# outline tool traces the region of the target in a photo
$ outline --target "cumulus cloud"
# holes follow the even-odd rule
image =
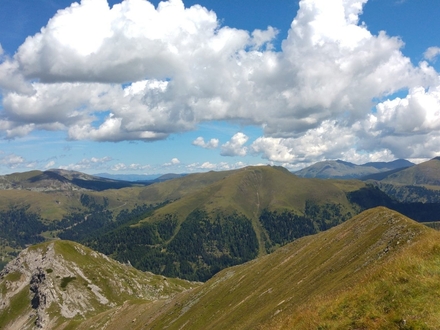
[[[331,159],[342,159],[357,164],[379,161],[391,161],[402,156],[402,150],[398,147],[397,143],[394,145],[387,143],[388,139],[382,139],[376,129],[372,129],[370,125],[367,121],[360,121],[349,127],[336,121],[325,121],[318,128],[310,130],[306,133],[296,138],[284,138],[260,137],[253,142],[250,147],[250,151],[255,154],[261,154],[263,158],[267,159],[271,162],[275,162],[290,168],[289,164],[308,166],[316,162]],[[378,135],[375,137],[371,136],[365,139],[361,137],[369,134]],[[401,147],[412,145],[407,142],[402,142]],[[368,140],[368,144],[364,143]],[[399,140],[400,137],[394,140]]]
[[[424,58],[430,61],[435,61],[438,56],[439,54],[440,56],[440,47],[431,47],[427,49],[424,54]]]
[[[231,139],[231,140],[221,146],[221,155],[226,156],[244,156],[247,154],[247,150],[248,148],[244,145],[248,140],[249,138],[244,133],[240,132],[237,132]]]
[[[432,88],[426,89],[422,87],[412,88],[405,98],[397,98],[392,100],[388,100],[378,104],[374,113],[370,114],[364,125],[367,138],[363,140],[368,149],[370,144],[381,145],[393,151],[397,157],[408,157],[409,154],[413,158],[431,158],[439,155],[440,151],[437,144],[440,139],[440,85]]]
[[[349,128],[335,121],[325,121],[319,127],[309,130],[305,134],[295,138],[286,138],[260,137],[251,144],[250,149],[253,153],[262,154],[263,158],[273,161],[283,163],[314,162],[326,159],[332,159],[341,158],[341,153],[348,149],[358,141],[353,130],[354,128]]]
[[[181,0],[162,1],[156,8],[147,0],[125,0],[110,8],[106,0],[83,0],[57,13],[40,32],[27,38],[12,58],[0,57],[0,84],[3,106],[0,115],[0,128],[5,138],[20,138],[36,130],[63,130],[71,140],[117,141],[130,140],[153,141],[167,138],[170,134],[194,130],[200,122],[234,120],[246,125],[257,125],[264,128],[264,135],[252,142],[250,150],[272,161],[281,162],[304,161],[308,156],[316,159],[347,155],[349,150],[356,150],[350,157],[358,158],[365,154],[378,154],[421,158],[429,156],[423,149],[438,140],[440,132],[438,121],[438,92],[440,84],[438,74],[426,61],[414,66],[401,50],[405,42],[384,32],[374,35],[358,19],[367,0],[301,0],[297,14],[279,51],[271,45],[278,32],[273,26],[264,30],[246,31],[221,25],[215,13],[199,5],[186,8]],[[249,140],[242,132],[221,147],[222,156],[244,156],[249,151],[245,144]],[[205,148],[218,148],[218,140],[205,141],[200,137],[192,144]],[[432,62],[440,52],[438,47],[430,47],[424,57]],[[409,90],[407,98],[394,98],[394,92]],[[395,141],[397,134],[404,135],[403,139]],[[70,165],[81,168],[82,164]]]
[[[0,158],[0,164],[12,169],[16,168],[20,166],[26,165],[26,160],[22,157],[15,154],[9,154]]]
[[[172,158],[170,162],[165,163],[162,165],[167,167],[170,166],[175,166],[180,164],[180,160],[177,158]]]
[[[203,137],[197,137],[192,143],[193,145],[201,147],[205,149],[213,149],[217,148],[219,144],[219,140],[214,138],[213,138],[207,142],[205,142]]]

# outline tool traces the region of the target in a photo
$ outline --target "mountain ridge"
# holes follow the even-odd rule
[[[107,329],[133,328],[146,329],[291,329],[384,329],[439,328],[440,313],[436,307],[440,300],[437,271],[440,260],[440,233],[419,224],[389,209],[378,207],[364,212],[340,225],[315,235],[304,237],[277,250],[273,253],[240,265],[223,270],[198,288],[176,295],[173,299],[153,305],[128,306],[124,312],[131,316],[124,319],[121,312],[115,311],[117,322],[107,324]],[[77,329],[86,329],[93,324],[102,324],[108,320],[108,315],[100,314],[85,322]]]
[[[13,189],[18,190],[25,190],[42,192],[61,191],[86,191],[90,190],[99,191],[110,189],[118,189],[128,187],[141,186],[146,184],[125,181],[108,179],[86,174],[81,172],[59,169],[51,169],[44,171],[32,171],[20,173],[16,173],[0,176],[0,190],[9,190]]]
[[[165,277],[141,272],[128,265],[121,264],[100,253],[74,242],[57,240],[36,245],[23,251],[0,272],[0,295],[2,303],[0,307],[0,327],[27,329],[36,328],[49,328],[56,327],[62,324],[77,323],[92,315],[122,305],[126,300],[139,299],[146,301],[154,301],[168,298],[177,293],[198,285],[182,280],[165,278]],[[10,315],[16,315],[18,310],[21,317],[12,321]]]
[[[392,174],[381,180],[381,182],[398,184],[405,185],[431,185],[440,186],[440,157],[436,157],[426,162],[421,163],[414,166]]]
[[[403,159],[399,159],[389,162],[371,162],[359,165],[358,165],[340,160],[329,160],[316,163],[301,170],[292,173],[296,175],[307,178],[316,178],[327,179],[331,178],[336,179],[359,179],[365,176],[413,166],[415,164]]]

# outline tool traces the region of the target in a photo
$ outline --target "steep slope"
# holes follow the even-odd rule
[[[354,212],[344,191],[355,184],[334,184],[329,181],[299,178],[283,168],[267,166],[256,166],[234,171],[215,173],[221,179],[195,189],[177,200],[164,206],[136,224],[120,227],[97,237],[85,238],[84,244],[124,262],[130,260],[135,267],[168,276],[205,281],[221,269],[248,261],[259,255],[263,255],[297,238],[324,230],[350,218]],[[194,183],[186,178],[177,182],[167,182],[168,186],[172,184],[181,187],[184,182]],[[164,188],[161,184],[156,188]]]
[[[367,180],[380,188],[384,192],[400,202],[407,203],[440,203],[440,156],[426,162],[404,169],[390,173],[384,176],[369,176],[362,179]]]
[[[0,329],[30,329],[37,328],[50,329],[63,324],[73,326],[87,318],[102,312],[121,305],[128,300],[136,299],[142,301],[147,302],[168,298],[179,292],[186,290],[197,285],[183,280],[169,279],[151,274],[143,273],[130,266],[119,263],[103,255],[74,242],[57,240],[33,246],[23,251],[0,272]]]
[[[327,161],[319,162],[294,173],[300,177],[312,178],[325,178],[346,179],[361,178],[365,176],[371,175],[394,170],[410,167],[410,166],[415,165],[407,160],[400,159],[390,162],[372,162],[360,165],[357,165],[352,163],[339,160],[333,161]]]
[[[417,165],[390,175],[383,179],[382,182],[395,184],[408,185],[427,185],[440,186],[440,157],[438,157],[425,162],[421,163]]]
[[[300,239],[279,249],[274,253],[242,265],[224,270],[195,290],[176,296],[173,300],[152,305],[129,305],[123,312],[115,311],[113,317],[118,323],[108,323],[106,329],[217,329],[428,329],[440,329],[440,288],[438,284],[440,280],[440,234],[397,213],[382,207],[366,211],[350,220],[325,232]],[[86,329],[105,316],[101,315],[84,323],[80,329]],[[129,315],[125,320],[122,313]]]

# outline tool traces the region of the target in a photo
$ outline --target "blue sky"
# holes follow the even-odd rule
[[[437,58],[440,53],[439,23],[440,3],[426,0],[321,0],[165,1],[127,0],[123,1],[87,0],[74,4],[64,0],[2,0],[0,16],[0,174],[38,169],[62,168],[91,173],[182,173],[228,169],[257,164],[281,165],[293,170],[327,159],[340,159],[359,164],[371,161],[387,161],[403,158],[418,162],[440,155],[440,67]]]

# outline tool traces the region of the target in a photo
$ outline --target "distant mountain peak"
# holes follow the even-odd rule
[[[314,164],[294,173],[299,176],[309,178],[318,178],[351,179],[359,179],[365,176],[402,168],[406,168],[415,164],[405,160],[399,159],[391,162],[372,162],[360,165],[355,164],[341,160],[331,161],[323,161]]]
[[[350,162],[348,162],[341,160],[337,159],[339,160],[336,160],[337,163],[345,165],[349,167],[354,167],[357,165]]]

